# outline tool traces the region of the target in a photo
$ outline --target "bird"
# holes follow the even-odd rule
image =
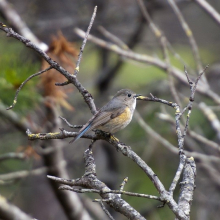
[[[72,143],[79,139],[82,136],[90,131],[95,129],[103,131],[108,133],[113,134],[120,130],[124,128],[131,122],[135,108],[136,108],[136,98],[142,95],[136,94],[132,91],[128,89],[121,89],[116,93],[114,97],[97,112],[80,130],[77,135],[74,139],[69,142]]]

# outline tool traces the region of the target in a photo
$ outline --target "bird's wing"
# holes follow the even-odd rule
[[[110,120],[122,114],[124,111],[126,107],[126,106],[121,107],[120,105],[120,107],[111,109],[112,110],[105,111],[101,111],[94,119],[91,123],[91,128],[90,130],[94,129],[105,124]]]
[[[71,143],[75,141],[81,137],[84,134],[102,125],[106,124],[109,120],[114,118],[118,116],[123,113],[126,107],[127,106],[119,106],[121,107],[111,108],[103,108],[98,111],[99,112],[95,114],[80,130],[78,135],[71,141],[69,142]],[[105,110],[108,109],[108,111]]]

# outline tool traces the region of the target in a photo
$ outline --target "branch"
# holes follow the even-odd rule
[[[213,141],[208,139],[205,137],[191,130],[190,131],[189,129],[187,134],[191,137],[200,142],[203,143],[204,146],[211,147],[216,150],[219,151],[220,151],[220,145]],[[173,119],[170,115],[161,113],[159,113],[157,114],[160,119],[168,122],[174,125],[175,125],[175,120],[173,120]],[[183,125],[181,125],[181,128],[183,128]]]
[[[33,43],[29,40],[22,36],[17,33],[10,28],[9,28],[5,25],[1,23],[0,24],[0,30],[2,30],[6,33],[8,37],[12,37],[20,41],[28,47],[32,49],[38,53],[51,67],[55,69],[59,72],[65,77],[66,77],[68,81],[74,85],[76,87],[83,97],[85,101],[89,107],[92,113],[93,114],[95,114],[97,112],[93,97],[92,96],[82,85],[78,80],[75,75],[71,74],[67,71],[55,61],[50,58],[46,53],[39,48]]]
[[[1,12],[6,18],[13,27],[15,27],[18,32],[25,37],[27,37],[41,49],[41,50],[46,51],[48,50],[48,45],[47,45],[39,40],[34,34],[28,27],[24,21],[23,21],[19,15],[14,9],[11,4],[10,4],[5,0],[1,0],[0,3],[0,8]]]
[[[11,152],[9,153],[5,153],[7,154],[0,155],[0,162],[5,161],[3,160],[15,159],[22,160],[26,159],[27,155],[24,153],[17,153]]]
[[[151,199],[157,200],[163,202],[163,201],[160,197],[151,195],[144,194],[138,193],[129,192],[120,190],[109,190],[104,192],[100,190],[92,189],[81,189],[70,187],[69,185],[74,186],[74,181],[68,182],[70,181],[66,180],[60,178],[48,176],[48,178],[50,178],[56,181],[57,182],[64,184],[64,183],[68,185],[68,186],[60,186],[59,189],[62,190],[69,190],[78,193],[96,193],[100,194],[101,193],[105,194],[110,193],[122,195],[126,195],[130,196],[146,198]]]
[[[165,71],[167,70],[167,64],[158,58],[157,58],[147,55],[136,53],[132,51],[125,50],[119,47],[115,44],[109,43],[99,38],[89,35],[88,40],[102,47],[112,51],[129,59],[135,60],[137,61],[146,63],[157,67]],[[220,99],[219,95],[213,92],[205,82],[201,81],[197,87],[197,91],[202,94],[209,97],[215,101],[216,103],[220,104]],[[188,84],[187,80],[182,71],[181,71],[177,68],[173,66],[172,65],[170,70],[171,74],[182,82],[186,84]],[[75,33],[81,37],[85,37],[85,32],[80,29],[76,28],[74,29]]]
[[[207,118],[211,125],[211,126],[216,133],[219,140],[220,136],[220,122],[217,116],[212,110],[212,109],[208,107],[205,103],[201,102],[198,106],[203,113]]]
[[[48,168],[42,167],[40,168],[38,168],[33,170],[27,171],[29,170],[25,171],[27,170],[13,172],[5,174],[1,174],[0,177],[0,181],[8,181],[15,180],[27,177],[28,176],[33,176],[40,175],[44,173],[46,173],[47,169]]]
[[[39,139],[41,140],[58,139],[64,139],[70,137],[76,137],[78,134],[78,132],[70,132],[60,128],[61,132],[56,132],[42,133],[32,134],[28,128],[26,132],[28,136],[29,141],[30,140],[35,140]],[[92,139],[96,140],[99,136],[98,135],[94,135],[86,134],[81,137],[83,138]]]
[[[203,0],[194,0],[210,17],[216,22],[217,22],[218,25],[220,25],[220,15],[207,1]]]
[[[83,52],[84,49],[89,35],[91,29],[96,15],[97,10],[97,6],[95,6],[93,14],[91,18],[90,23],[89,25],[85,36],[81,47],[80,48],[80,52],[78,56],[78,61],[77,59],[76,67],[74,73],[74,74],[76,77],[79,71],[79,67],[81,60]]]
[[[178,202],[179,207],[183,210],[186,215],[190,218],[190,207],[192,203],[194,190],[195,186],[196,169],[196,165],[194,159],[194,158],[190,157],[192,158],[187,158],[183,173],[183,179],[181,183],[179,184],[181,185],[180,194]]]
[[[129,157],[131,159],[142,169],[152,182],[160,195],[160,198],[164,201],[166,201],[166,203],[173,212],[178,218],[182,220],[185,219],[187,220],[188,219],[182,211],[178,206],[169,192],[167,192],[161,181],[160,181],[158,177],[148,165],[134,152],[133,152],[129,146],[123,145],[116,139],[112,136],[106,140],[125,156]]]
[[[93,155],[91,149],[87,149],[84,153],[85,167],[85,174],[80,178],[73,180],[67,180],[60,178],[48,176],[48,178],[55,180],[56,182],[61,181],[59,182],[63,184],[65,183],[70,184],[76,186],[80,186],[86,188],[88,188],[100,191],[100,195],[105,202],[109,205],[114,209],[127,217],[127,218],[137,220],[137,219],[141,220],[145,220],[146,219],[142,216],[126,202],[122,199],[116,194],[107,193],[110,189],[102,182],[97,178],[96,171],[96,167]],[[70,185],[67,189],[71,189]]]
[[[46,72],[51,69],[53,68],[51,66],[46,69],[41,71],[39,71],[39,72],[32,75],[25,80],[19,87],[16,92],[14,100],[12,105],[6,109],[8,110],[12,109],[16,104],[17,102],[17,98],[20,91],[27,82],[36,76],[38,76],[45,72]]]
[[[16,127],[20,130],[24,132],[26,131],[27,127],[30,127],[30,125],[33,129],[35,131],[39,130],[37,126],[34,122],[30,124],[28,120],[25,118],[20,116],[14,112],[12,111],[6,111],[6,106],[1,103],[0,104],[0,115],[4,117],[1,118],[8,120],[10,122]]]
[[[105,207],[102,200],[96,200],[98,201],[94,200],[94,202],[98,202],[103,210],[109,218],[109,219],[114,220],[114,219],[109,212]]]
[[[19,208],[8,202],[7,201],[3,196],[0,196],[0,218],[6,220],[33,220],[33,218],[28,215],[21,210]]]
[[[192,50],[195,60],[197,66],[197,70],[198,72],[202,71],[203,67],[202,66],[201,59],[199,53],[198,47],[193,35],[193,34],[189,26],[185,20],[179,9],[176,4],[174,0],[168,0],[168,2],[172,8],[178,19],[185,33],[189,40],[190,45],[192,49]]]
[[[171,152],[175,154],[178,154],[179,152],[177,148],[172,144],[151,128],[143,119],[136,110],[135,115],[135,117],[140,125],[149,135],[153,137],[169,150]],[[207,162],[207,161],[212,162],[220,163],[219,157],[215,156],[212,156],[204,154],[197,152],[191,152],[184,150],[185,154],[187,157],[191,157],[191,156],[199,160],[203,160]]]
[[[83,125],[73,125],[68,122],[67,119],[63,118],[65,117],[59,116],[59,118],[63,120],[70,128],[74,128],[79,129],[83,127]]]

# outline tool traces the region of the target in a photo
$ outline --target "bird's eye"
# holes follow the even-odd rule
[[[131,94],[128,94],[128,97],[131,97]]]

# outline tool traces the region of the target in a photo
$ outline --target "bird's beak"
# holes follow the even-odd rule
[[[139,100],[143,100],[147,98],[146,97],[141,95],[142,94],[136,94],[135,97],[136,98]]]
[[[133,97],[136,98],[143,96],[140,94],[137,94]]]

